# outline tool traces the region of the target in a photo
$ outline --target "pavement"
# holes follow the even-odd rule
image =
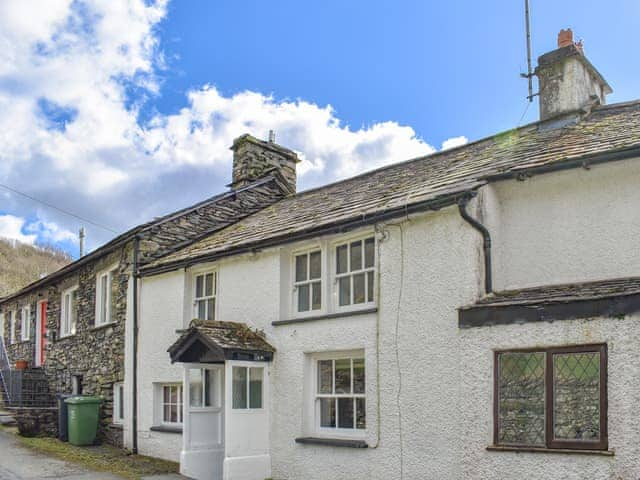
[[[23,480],[44,479],[67,480],[122,480],[122,477],[107,473],[91,471],[83,467],[50,457],[44,454],[32,451],[20,445],[11,433],[0,430],[0,480]],[[177,480],[186,478],[179,475],[161,475],[155,476],[143,477],[143,480]]]

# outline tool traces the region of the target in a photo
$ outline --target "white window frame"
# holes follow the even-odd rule
[[[21,342],[29,341],[31,337],[31,305],[24,305],[21,309]]]
[[[218,298],[218,287],[219,277],[217,269],[208,269],[206,270],[194,271],[192,275],[192,319],[199,319],[198,312],[198,306],[201,301],[205,302],[205,307],[208,311],[207,301],[213,299],[213,305],[212,320],[217,320]],[[205,292],[205,282],[204,280],[208,274],[213,274],[212,296],[207,296],[197,297],[197,278],[201,276],[203,277],[203,295]],[[207,320],[206,318],[200,320]]]
[[[291,307],[292,316],[297,318],[323,315],[326,311],[327,298],[326,285],[327,274],[326,269],[326,249],[321,245],[318,244],[304,248],[292,251],[290,259],[292,292],[291,299]],[[307,255],[307,267],[309,275],[310,261],[310,254],[315,252],[320,252],[321,272],[319,279],[308,279],[300,282],[296,281],[296,260],[298,256]],[[312,295],[310,286],[310,310],[306,311],[298,311],[298,301],[299,287],[303,285],[309,285],[320,282],[321,300],[321,304],[320,309],[313,310],[311,307]]]
[[[266,401],[265,396],[265,385],[267,372],[265,364],[246,364],[234,363],[231,367],[231,408],[234,413],[241,412],[259,412],[264,410]],[[235,368],[242,368],[246,369],[246,401],[247,399],[246,407],[233,407],[233,388],[234,382],[233,373]],[[262,370],[261,391],[261,407],[250,407],[250,373],[251,369],[258,369]]]
[[[0,336],[2,339],[4,344],[5,336],[5,314],[4,312],[0,312]]]
[[[315,435],[327,438],[351,438],[362,439],[366,437],[369,426],[369,422],[367,419],[367,410],[369,410],[369,400],[367,397],[367,386],[368,378],[366,356],[364,350],[354,350],[352,351],[332,352],[314,354],[311,356],[312,364],[311,373],[312,377],[310,380],[313,385],[311,389],[312,395],[310,402],[311,424]],[[354,412],[354,428],[350,429],[346,428],[339,428],[337,425],[339,415],[337,405],[336,408],[336,428],[321,427],[320,398],[353,398],[355,407],[355,399],[362,398],[365,400],[365,429],[359,429],[355,428],[356,417]],[[334,362],[332,368],[332,390],[335,391],[335,360],[342,360],[345,359],[351,359],[351,393],[347,394],[335,394],[337,393],[325,394],[319,393],[318,388],[319,361],[330,360]],[[365,378],[364,393],[353,394],[353,360],[363,359],[365,368]]]
[[[16,311],[12,310],[8,312],[9,316],[10,333],[9,344],[12,345],[16,343],[17,343],[16,332],[16,319],[17,315]]]
[[[158,384],[159,391],[158,398],[159,399],[158,406],[158,421],[160,425],[175,427],[184,425],[185,408],[184,401],[184,387],[182,383],[178,382],[171,382],[169,383],[164,383]],[[165,410],[165,406],[169,405],[170,406],[175,404],[171,402],[165,403],[164,398],[165,388],[178,388],[177,396],[178,400],[177,407],[177,414],[178,422],[172,422],[169,420],[165,420],[164,414]]]
[[[112,308],[113,275],[118,265],[113,265],[107,269],[103,270],[96,275],[95,309],[95,319],[94,326],[99,327],[113,323],[114,323]],[[103,279],[106,279],[107,284],[106,295],[106,299],[103,294],[102,287],[102,283]]]
[[[331,252],[331,282],[333,286],[333,307],[336,312],[343,312],[356,311],[375,307],[377,304],[378,261],[377,254],[378,245],[376,236],[374,232],[351,237],[337,239],[330,244]],[[365,274],[365,302],[356,304],[353,301],[354,290],[353,285],[353,277],[358,274]],[[351,271],[351,243],[362,241],[362,269]],[[351,277],[350,286],[350,294],[351,304],[340,306],[339,278]],[[348,272],[337,274],[338,255],[337,252],[338,247],[347,245],[347,250]],[[370,239],[372,237],[374,241],[374,262],[372,267],[365,267],[365,240]],[[368,293],[368,272],[373,272],[373,301],[367,301],[366,297]]]
[[[63,291],[61,296],[60,323],[60,330],[59,337],[63,338],[75,335],[77,328],[77,301],[75,292],[79,289],[77,285]],[[66,302],[65,300],[66,296],[73,294],[73,302],[70,302],[71,311],[67,312]]]
[[[113,389],[113,415],[112,424],[123,424],[125,420],[126,413],[125,412],[125,407],[124,382],[119,382],[114,384]]]

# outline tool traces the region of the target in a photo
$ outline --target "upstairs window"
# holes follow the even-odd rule
[[[27,305],[22,308],[21,315],[21,341],[29,341],[31,334],[31,309],[29,305]]]
[[[202,320],[215,320],[216,297],[217,289],[217,272],[208,272],[195,275],[194,282],[194,312],[195,318]]]
[[[607,450],[607,352],[607,345],[587,345],[519,351],[504,351],[495,353],[494,443],[503,446],[603,450]]]
[[[8,314],[9,321],[10,331],[9,343],[12,344],[16,343],[17,340],[16,335],[16,313],[13,311],[9,311]]]
[[[76,334],[76,319],[77,315],[76,308],[76,293],[77,287],[72,288],[67,290],[62,294],[61,303],[60,337],[70,336]]]
[[[96,277],[96,308],[95,325],[98,326],[105,325],[113,322],[112,302],[113,278],[116,269],[113,269],[99,273]]]
[[[320,250],[316,250],[309,252],[295,255],[295,260],[294,262],[295,270],[294,274],[295,310],[299,313],[321,310],[322,306],[322,255]]]
[[[373,236],[368,238],[349,242],[337,246],[335,251],[336,259],[336,276],[338,307],[345,307],[373,303],[375,299],[375,240]]]

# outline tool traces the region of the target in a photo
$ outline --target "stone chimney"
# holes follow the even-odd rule
[[[233,170],[231,188],[237,189],[269,174],[278,173],[291,193],[296,193],[296,164],[300,161],[296,153],[275,143],[273,135],[270,131],[270,141],[260,140],[248,134],[243,135],[235,139],[231,148],[233,152]]]
[[[582,41],[574,42],[572,29],[561,30],[558,36],[558,48],[538,58],[538,66],[535,72],[539,82],[539,95],[540,121],[600,105],[606,104],[606,95],[613,91],[606,81],[585,56]]]

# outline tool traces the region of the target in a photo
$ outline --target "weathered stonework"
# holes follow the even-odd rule
[[[10,409],[16,421],[19,432],[22,436],[29,437],[44,435],[55,437],[58,435],[58,410],[53,406],[48,408],[12,408]]]

